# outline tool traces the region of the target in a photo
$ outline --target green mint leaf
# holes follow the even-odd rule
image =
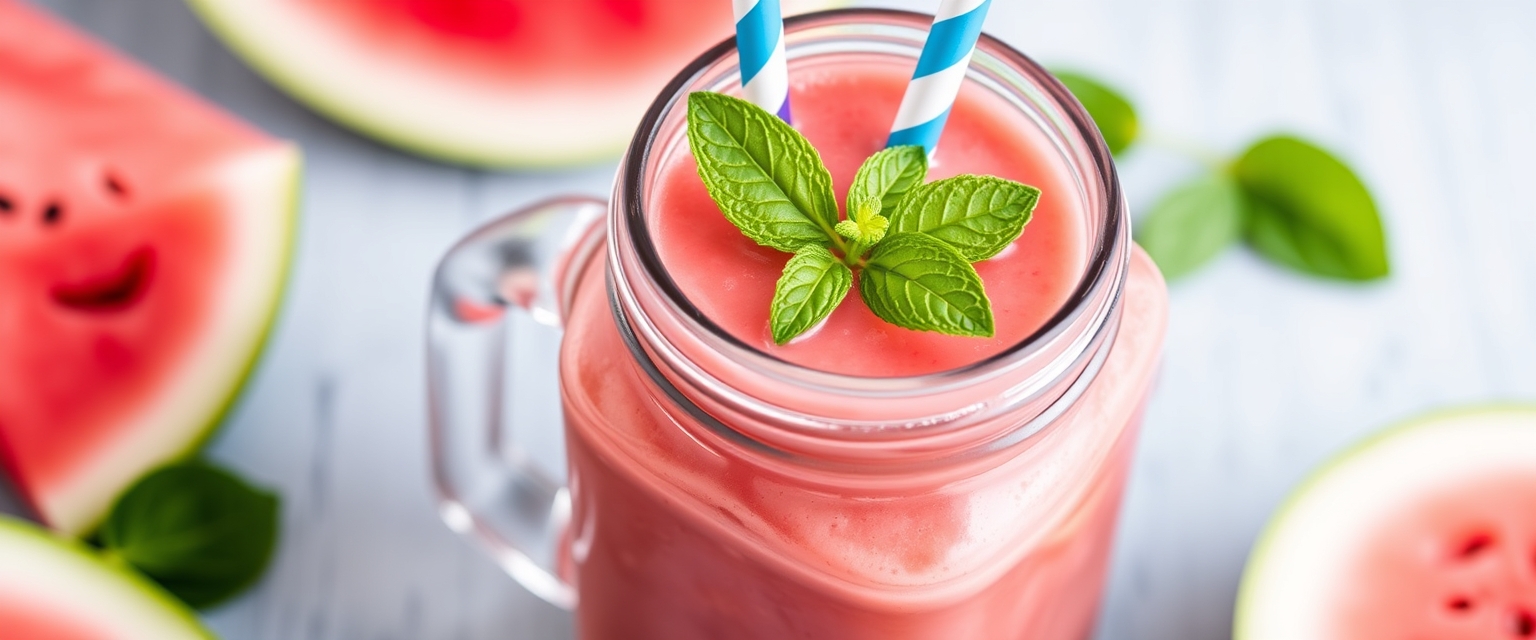
[[[757,244],[792,253],[806,244],[840,243],[833,229],[839,218],[831,177],[814,148],[804,137],[777,117],[747,101],[717,93],[695,92],[688,96],[688,139],[699,173],[709,193],[727,219]]]
[[[932,237],[917,233],[894,233],[874,248],[860,275],[860,295],[870,310],[885,321],[910,329],[932,331],[955,335],[991,337],[994,333],[994,321],[990,303],[979,277],[971,263],[953,247]]]
[[[1034,187],[991,176],[962,175],[919,186],[912,190],[890,214],[890,233],[923,233],[943,241],[958,250],[963,257],[972,262],[988,259],[1004,249],[1018,237],[1029,220],[1038,201],[1040,190]]]
[[[846,296],[852,284],[852,271],[825,247],[818,245],[806,245],[788,261],[776,286],[770,309],[770,326],[774,341],[778,344],[783,345],[821,322],[837,307]]]
[[[878,243],[886,234],[889,224],[889,219],[876,213],[871,213],[866,209],[861,209],[854,219],[840,221],[834,229],[840,235],[855,242],[857,246],[869,247]]]
[[[1230,177],[1218,174],[1207,174],[1187,183],[1162,198],[1136,226],[1136,237],[1138,242],[1156,262],[1166,278],[1173,280],[1194,271],[1237,240],[1241,236],[1243,205],[1241,193]]]
[[[1067,71],[1058,71],[1053,74],[1077,97],[1094,121],[1111,153],[1117,156],[1134,142],[1139,131],[1137,115],[1130,102],[1119,93],[1106,85],[1085,75]]]
[[[1333,155],[1309,142],[1290,136],[1272,136],[1253,145],[1234,164],[1233,173],[1245,196],[1246,218],[1244,232],[1247,242],[1266,258],[1306,273],[1348,280],[1369,280],[1384,277],[1389,271],[1386,243],[1377,208],[1368,190],[1351,169]]]
[[[895,210],[897,203],[912,189],[922,184],[927,172],[927,157],[925,149],[920,146],[906,145],[883,149],[866,159],[857,171],[849,190],[847,200],[849,218],[855,218],[855,213],[872,209],[871,213],[881,213]]]
[[[276,543],[279,499],[274,494],[256,489],[228,472],[203,462],[188,462],[158,469],[137,482],[116,502],[99,535],[107,554],[123,560],[193,607],[206,608],[230,598],[254,583],[266,568]]]

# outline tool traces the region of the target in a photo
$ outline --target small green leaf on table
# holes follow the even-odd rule
[[[1376,205],[1363,183],[1344,163],[1325,150],[1293,136],[1273,136],[1251,146],[1233,166],[1233,173],[1245,196],[1245,235],[1248,243],[1267,258],[1300,271],[1326,277],[1353,280],[1369,280],[1384,277],[1390,272],[1384,233]]]
[[[1095,122],[1107,146],[1112,154],[1118,155],[1136,140],[1139,129],[1137,115],[1130,102],[1119,93],[1102,83],[1082,74],[1066,71],[1052,72],[1077,98],[1083,105]]]
[[[890,233],[917,233],[929,235],[954,247],[963,257],[972,262],[991,258],[1018,238],[1031,217],[1040,195],[1040,189],[992,176],[961,175],[920,186],[910,193],[890,215]]]
[[[774,341],[778,344],[784,344],[823,321],[844,299],[852,284],[852,273],[849,267],[836,257],[826,248],[819,245],[806,245],[788,261],[776,286],[770,309],[770,326]]]
[[[841,243],[833,229],[839,218],[831,177],[811,144],[800,134],[778,118],[744,100],[716,93],[694,92],[688,98],[688,139],[701,179],[726,218],[757,244],[792,253],[809,244]]]
[[[920,233],[894,233],[874,248],[860,275],[860,295],[871,311],[883,320],[909,329],[933,331],[956,335],[989,337],[994,334],[994,321],[991,307],[978,274],[967,259],[945,242]]]
[[[1136,226],[1136,240],[1155,261],[1166,278],[1172,280],[1193,272],[1241,237],[1243,214],[1241,193],[1231,178],[1220,174],[1207,174],[1187,183],[1166,195]]]
[[[98,536],[106,553],[134,567],[195,608],[206,608],[220,603],[244,590],[259,578],[271,558],[276,542],[279,500],[276,495],[251,486],[230,473],[206,463],[194,461],[161,468],[142,478],[117,501]]]

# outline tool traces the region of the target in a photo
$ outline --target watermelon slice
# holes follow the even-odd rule
[[[1497,407],[1440,414],[1393,429],[1341,455],[1303,483],[1274,518],[1253,552],[1239,595],[1235,635],[1238,640],[1536,639],[1536,407]]]
[[[57,537],[23,522],[0,515],[0,585],[0,637],[10,640],[210,640],[215,637],[201,626],[190,610],[152,583],[126,569],[105,563],[84,545]]]
[[[101,518],[117,495],[147,470],[194,451],[219,420],[253,365],[278,305],[292,241],[300,161],[297,148],[257,132],[17,0],[0,0],[0,463],[38,514],[59,532],[85,533]]]
[[[444,160],[484,166],[542,166],[571,164],[618,155],[652,99],[687,62],[734,32],[730,1],[618,0],[188,0],[214,32],[272,82],[332,118],[387,143]],[[788,0],[782,4],[786,14],[835,4],[824,0]]]

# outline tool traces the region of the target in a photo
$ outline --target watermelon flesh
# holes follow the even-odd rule
[[[203,628],[190,610],[152,583],[127,570],[107,564],[82,545],[53,536],[26,523],[0,516],[0,573],[0,638],[7,640],[211,640],[214,636]]]
[[[648,104],[685,64],[734,32],[730,1],[629,0],[289,0],[188,0],[218,36],[272,82],[334,119],[388,143],[443,160],[486,166],[548,166],[584,162],[617,155],[628,141]],[[835,4],[824,0],[791,0],[783,4],[786,14]]]
[[[256,357],[279,300],[293,229],[299,158],[295,147],[261,134],[17,0],[0,0],[0,463],[24,497],[47,523],[68,534],[86,532],[100,519],[117,495],[147,470],[195,450],[226,409]]]
[[[1433,638],[1439,640],[1463,640],[1536,638],[1536,468],[1499,475],[1488,474],[1435,492],[1379,523],[1361,553],[1342,575],[1348,598],[1341,603],[1334,638]]]
[[[1394,429],[1343,455],[1305,482],[1275,517],[1253,552],[1240,593],[1235,636],[1240,640],[1475,640],[1518,640],[1536,638],[1536,408],[1501,407],[1442,414]]]

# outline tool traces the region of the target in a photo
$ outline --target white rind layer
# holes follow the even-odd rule
[[[322,113],[379,140],[429,156],[465,164],[496,167],[569,165],[616,156],[623,150],[659,87],[636,83],[617,85],[573,82],[559,87],[492,86],[445,74],[428,63],[414,65],[397,57],[379,57],[377,51],[348,44],[348,39],[300,8],[303,3],[271,0],[187,0],[212,30],[265,77]],[[784,2],[785,14],[838,3],[811,0]]]
[[[80,471],[65,482],[45,487],[37,498],[52,527],[63,533],[77,535],[90,531],[100,521],[120,492],[149,470],[193,452],[210,433],[239,392],[244,379],[254,365],[281,299],[294,236],[302,159],[296,146],[273,142],[270,146],[241,154],[212,169],[213,176],[195,176],[187,183],[194,193],[216,194],[225,208],[220,213],[231,220],[228,272],[209,293],[214,296],[204,331],[194,337],[186,356],[158,387],[163,391],[143,410],[113,430],[113,439],[96,448],[94,458],[76,465]]]
[[[102,636],[122,640],[213,640],[214,636],[201,626],[192,612],[156,586],[128,571],[108,565],[78,543],[57,538],[34,527],[0,515],[0,599],[7,607],[39,612],[52,612],[88,629],[100,630]]]
[[[1328,639],[1334,603],[1342,601],[1337,591],[1345,581],[1344,573],[1383,519],[1402,510],[1433,491],[1472,478],[1497,475],[1507,471],[1529,472],[1536,467],[1536,407],[1492,407],[1434,415],[1390,430],[1334,458],[1297,488],[1273,518],[1254,549],[1239,594],[1234,636],[1239,640]]]

